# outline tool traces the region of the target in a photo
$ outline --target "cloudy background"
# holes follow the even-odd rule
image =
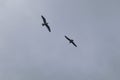
[[[120,23],[120,0],[0,0],[0,80],[120,80]],[[46,28],[41,26],[42,21],[41,16],[42,15],[46,17],[53,32],[49,33]],[[77,48],[70,44],[68,42],[63,36],[66,35],[75,40],[75,41],[78,46]]]

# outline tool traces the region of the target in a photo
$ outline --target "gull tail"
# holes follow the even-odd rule
[[[42,27],[43,26],[46,24],[42,23]]]

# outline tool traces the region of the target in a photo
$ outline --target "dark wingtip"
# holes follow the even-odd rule
[[[76,47],[77,47],[77,45],[73,45]]]
[[[77,47],[76,43],[75,46],[76,47]]]

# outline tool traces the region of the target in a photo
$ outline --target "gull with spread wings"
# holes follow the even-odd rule
[[[64,37],[70,42],[68,43],[72,43],[76,48],[78,46],[73,42],[75,41],[71,39],[66,36]]]
[[[42,26],[46,26],[49,32],[51,32],[51,30],[49,26],[47,20],[46,22],[45,16],[44,18],[41,14],[41,16],[43,20]]]

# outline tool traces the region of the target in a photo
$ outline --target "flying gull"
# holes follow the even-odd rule
[[[46,26],[49,32],[51,32],[51,30],[45,18],[45,16],[44,18],[41,14],[41,16],[43,20],[42,26]]]
[[[71,39],[66,36],[63,36],[70,42],[68,43],[72,43],[76,48],[78,46],[73,42],[75,41]]]

